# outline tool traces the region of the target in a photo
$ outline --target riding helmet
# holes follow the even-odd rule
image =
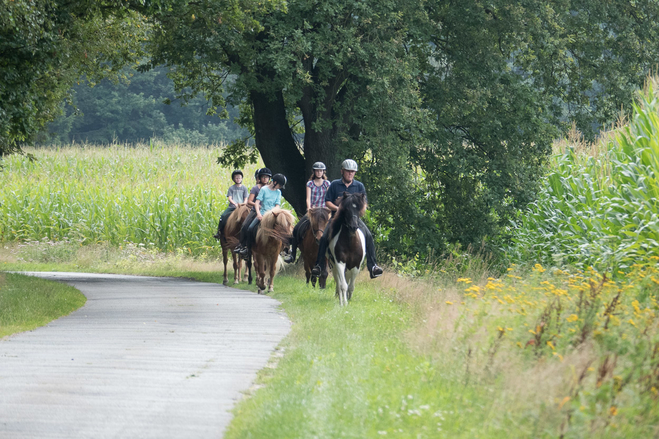
[[[272,178],[273,181],[280,185],[282,189],[284,189],[287,181],[287,179],[283,174],[277,173]]]
[[[342,166],[342,170],[353,171],[358,171],[358,166],[356,162],[351,159],[347,159],[343,161]]]
[[[320,162],[315,162],[312,167],[313,170],[326,170],[326,167],[324,163],[319,161]]]
[[[233,180],[236,175],[240,175],[244,178],[243,172],[240,170],[234,170],[231,175],[231,179]]]
[[[270,177],[272,177],[272,173],[270,169],[268,168],[261,168],[259,171],[259,177],[263,176],[264,175]]]
[[[258,183],[259,177],[259,173],[261,169],[259,168],[255,170],[254,177],[255,179]]]

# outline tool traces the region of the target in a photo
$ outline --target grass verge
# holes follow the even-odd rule
[[[8,273],[0,273],[0,338],[19,332],[31,330],[44,325],[55,319],[68,314],[84,305],[86,301],[86,297],[74,288],[61,283],[24,275]]]

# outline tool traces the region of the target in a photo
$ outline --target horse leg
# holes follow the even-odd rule
[[[277,255],[274,259],[270,261],[269,272],[270,276],[269,281],[269,286],[268,291],[273,293],[274,289],[274,278],[276,273],[277,267],[277,260],[278,256]]]
[[[326,282],[328,277],[328,273],[327,260],[324,266],[319,279],[319,286],[322,290],[326,288]]]
[[[246,262],[245,260],[246,266],[246,272],[248,277],[247,280],[249,285],[251,285],[253,281],[252,268],[252,258],[250,257]]]
[[[354,290],[355,286],[356,279],[359,272],[359,267],[358,267],[348,270],[347,276],[346,276],[348,281],[347,294],[347,301],[351,300],[351,297]]]
[[[347,283],[345,277],[345,263],[339,262],[338,261],[334,264],[333,271],[334,277],[336,285],[337,285],[336,289],[338,294],[341,306],[347,305],[347,298],[346,294],[347,290]]]
[[[227,267],[228,263],[228,248],[223,247],[222,250],[223,256],[224,270],[223,281],[223,285],[228,285]]]
[[[232,253],[233,257],[234,277],[234,284],[238,284],[240,280],[240,277],[242,265],[242,261],[240,257],[236,254]]]
[[[253,254],[254,261],[254,265],[256,272],[256,283],[258,290],[258,294],[262,294],[266,288],[265,285],[265,262],[263,258],[260,254]]]

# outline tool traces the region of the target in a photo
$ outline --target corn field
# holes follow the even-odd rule
[[[584,148],[579,142],[568,142],[552,159],[549,173],[538,195],[537,201],[522,215],[512,231],[516,243],[509,252],[513,260],[559,266],[574,265],[582,269],[591,266],[616,274],[619,270],[628,271],[635,263],[650,261],[652,257],[659,256],[659,101],[659,79],[648,80],[645,91],[640,93],[629,123],[603,136],[599,144]]]
[[[227,207],[226,191],[231,182],[231,169],[222,169],[215,163],[219,148],[197,148],[153,144],[136,146],[114,145],[103,147],[84,145],[55,148],[25,149],[37,159],[32,161],[26,156],[16,155],[7,157],[3,162],[4,167],[0,175],[0,241],[77,241],[83,244],[106,242],[116,245],[139,244],[165,251],[181,249],[193,255],[217,251],[217,241],[211,236],[215,233],[219,215]],[[256,165],[244,169],[246,185],[251,186]]]

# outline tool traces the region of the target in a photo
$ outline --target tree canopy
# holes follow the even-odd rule
[[[22,142],[30,142],[41,128],[60,113],[61,103],[67,96],[72,86],[84,73],[93,81],[117,74],[123,65],[134,60],[139,53],[146,37],[147,27],[140,15],[127,9],[121,0],[88,1],[40,0],[0,0],[0,155],[18,151]]]

